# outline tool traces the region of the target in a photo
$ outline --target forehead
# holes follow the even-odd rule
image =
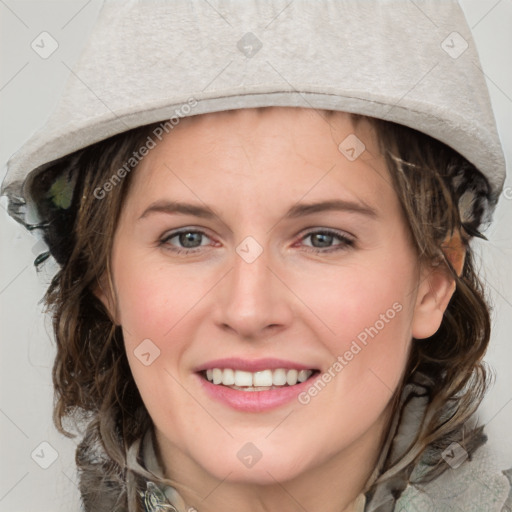
[[[213,142],[224,134],[228,133],[236,140],[259,137],[259,139],[276,137],[282,140],[292,137],[298,140],[315,140],[316,142],[325,137],[331,138],[356,134],[363,139],[367,150],[374,155],[379,152],[377,139],[372,126],[367,119],[344,112],[338,111],[293,107],[258,107],[260,108],[236,109],[186,117],[181,119],[179,123],[173,130],[174,139],[185,137],[193,133],[197,136],[201,135],[203,143]]]
[[[205,200],[218,198],[220,193],[224,194],[222,201],[226,201],[226,193],[230,191],[247,201],[250,197],[259,203],[277,200],[295,201],[306,194],[312,200],[330,193],[358,196],[361,200],[384,198],[393,191],[390,182],[384,160],[379,150],[378,140],[371,124],[363,118],[356,123],[348,113],[289,107],[266,107],[218,112],[183,118],[141,162],[135,173],[132,189],[136,189],[135,202],[158,200],[164,193],[195,195]]]

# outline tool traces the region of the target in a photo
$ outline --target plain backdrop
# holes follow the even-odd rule
[[[40,301],[56,267],[49,263],[39,275],[34,269],[33,262],[40,249],[33,237],[6,215],[6,198],[1,198],[0,203],[0,506],[0,512],[70,512],[79,510],[74,459],[75,441],[61,436],[52,425],[52,395],[51,372],[54,350],[49,320],[43,316]],[[508,164],[508,177],[505,192],[496,211],[494,225],[485,233],[490,241],[475,245],[481,259],[482,272],[494,305],[492,342],[486,360],[496,373],[495,384],[482,405],[480,415],[487,427],[497,466],[504,469],[512,466],[512,252],[512,56],[512,0],[462,0],[462,4],[479,50]],[[0,179],[5,175],[5,162],[44,121],[57,102],[67,77],[92,26],[102,2],[96,0],[73,0],[48,1],[0,0]],[[48,31],[60,46],[49,59],[43,59],[31,49],[31,42],[43,31]]]

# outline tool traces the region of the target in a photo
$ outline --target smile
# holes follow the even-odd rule
[[[276,368],[278,369],[267,369],[260,371],[252,372],[227,368],[212,368],[202,372],[203,377],[215,385],[224,386],[241,391],[264,391],[274,389],[278,389],[287,386],[294,386],[298,383],[304,382],[312,376],[315,370]]]
[[[267,411],[293,403],[297,400],[297,396],[311,385],[315,379],[319,377],[321,372],[317,367],[302,362],[273,358],[248,359],[241,357],[230,357],[206,361],[193,369],[201,391],[216,402],[235,410],[254,413]]]

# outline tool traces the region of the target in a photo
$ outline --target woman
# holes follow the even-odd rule
[[[509,477],[485,463],[483,430],[472,417],[486,389],[486,374],[481,362],[490,338],[489,313],[473,263],[470,241],[489,220],[503,184],[504,162],[485,86],[460,8],[453,2],[436,2],[436,20],[458,20],[458,32],[433,31],[431,21],[412,4],[380,2],[319,2],[226,4],[217,10],[207,3],[108,2],[56,115],[13,161],[4,188],[13,215],[28,225],[24,202],[61,269],[47,292],[58,350],[53,373],[57,399],[54,419],[62,432],[65,418],[74,418],[86,431],[76,455],[84,510],[294,510],[361,511],[470,509],[502,511],[511,506]]]

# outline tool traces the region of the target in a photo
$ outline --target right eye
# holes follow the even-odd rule
[[[201,243],[204,237],[209,238],[202,230],[182,229],[167,234],[159,240],[159,245],[179,254],[195,253],[202,247],[210,244],[205,244]],[[175,238],[176,242],[172,242]],[[176,243],[180,244],[177,247]]]

